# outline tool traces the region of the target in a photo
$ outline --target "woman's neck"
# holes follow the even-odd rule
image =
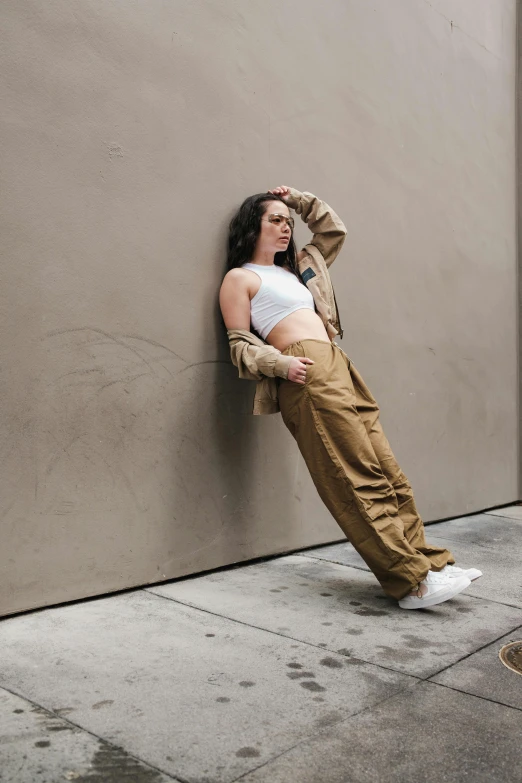
[[[275,253],[260,250],[256,250],[250,262],[250,263],[267,266],[273,266],[274,264]]]

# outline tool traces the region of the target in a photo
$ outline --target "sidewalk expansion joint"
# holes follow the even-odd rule
[[[458,693],[476,698],[505,707],[511,709],[521,712],[522,711],[522,707],[517,707],[498,700],[459,689],[459,688],[444,683],[434,682],[426,680],[429,684],[436,685],[443,687]]]
[[[505,606],[511,608],[516,609],[522,612],[522,607],[518,605],[511,604],[491,598],[487,598],[483,596],[478,596],[468,593],[461,593],[469,598],[476,600],[487,601],[499,605]]]
[[[507,520],[511,522],[521,522],[521,520],[516,518],[516,517],[506,515],[502,515],[497,513],[492,514],[491,512],[482,512],[484,513],[499,519]]]
[[[428,678],[423,678],[428,682],[434,677],[453,667],[484,649],[494,644],[506,636],[512,633],[521,627],[519,622],[514,627],[507,631],[505,631],[497,637],[489,641],[463,656],[454,662],[431,674]]]
[[[248,775],[254,773],[271,763],[300,745],[302,743],[302,739],[296,743],[280,752],[256,767],[254,767],[241,774],[239,777],[235,778],[227,783],[236,783]]]
[[[228,783],[238,783],[241,779],[271,763],[280,757],[285,755],[295,748],[320,736],[324,733],[340,726],[367,712],[370,712],[375,709],[394,698],[399,697],[409,690],[412,690],[420,685],[422,681],[418,681],[414,683],[410,683],[403,688],[373,704],[365,707],[350,715],[345,718],[338,721],[309,734],[290,747],[259,765],[258,767],[253,768],[242,774]]]
[[[335,649],[319,646],[308,641],[264,627],[255,625],[200,607],[169,597],[150,592],[150,594],[160,599],[167,600],[172,602],[231,622],[277,636],[309,646],[323,652],[327,652],[345,657]],[[419,675],[412,674],[387,666],[382,665],[354,655],[351,660],[358,660],[368,665],[390,672],[403,675],[422,682],[426,681],[427,678]],[[145,587],[144,591],[149,592]]]
[[[454,539],[450,537],[446,536],[439,536],[435,535],[430,535],[430,539],[446,541],[457,544],[463,546],[470,543],[470,542]],[[475,546],[486,551],[498,551],[498,547],[486,545],[480,543],[472,542],[474,547]]]
[[[123,752],[129,758],[152,770],[154,770],[170,779],[174,783],[191,783],[188,780],[173,776],[168,772],[144,760],[132,753],[122,746],[115,743],[103,737],[62,715],[30,698],[24,694],[10,688],[4,684],[0,684],[0,689],[16,697],[21,699],[37,708],[46,712],[51,716],[60,721],[94,738],[115,750]]]
[[[366,573],[371,573],[371,570],[362,566],[344,563],[334,559],[319,557],[312,554],[304,554],[297,553],[296,557],[297,556],[309,557],[310,558],[322,562],[332,563],[343,566],[347,568],[351,568],[362,571]]]

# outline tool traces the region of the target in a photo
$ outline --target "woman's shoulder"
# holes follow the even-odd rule
[[[231,269],[226,273],[222,282],[222,288],[229,289],[229,290],[248,289],[252,282],[256,280],[256,274],[246,269],[239,267]]]
[[[241,267],[236,267],[231,269],[225,274],[224,281],[230,281],[230,282],[246,280],[250,278],[249,277],[253,273],[248,270]]]

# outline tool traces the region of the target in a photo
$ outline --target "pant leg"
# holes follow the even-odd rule
[[[382,470],[394,489],[398,504],[398,512],[404,526],[404,535],[413,548],[427,557],[430,561],[432,569],[436,571],[440,570],[448,563],[453,564],[455,561],[450,551],[446,549],[429,545],[426,541],[424,524],[417,510],[411,485],[397,462],[382,428],[379,418],[379,407],[357,369],[343,352],[349,370],[355,393],[357,410],[366,428],[374,451]]]
[[[315,362],[307,369],[307,380],[305,386],[282,380],[279,386],[279,401],[284,422],[296,440],[321,498],[347,537],[361,555],[388,594],[396,598],[402,598],[425,577],[432,564],[427,557],[410,545],[404,534],[404,526],[398,512],[397,496],[391,484],[384,474],[374,451],[364,423],[357,410],[354,388],[343,352],[336,345],[316,340],[306,340],[288,347],[283,353],[298,356],[307,356]]]

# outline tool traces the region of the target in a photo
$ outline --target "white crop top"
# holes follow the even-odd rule
[[[307,287],[292,273],[277,265],[264,266],[259,264],[245,263],[241,267],[254,272],[261,278],[261,285],[258,291],[251,301],[251,322],[254,328],[264,340],[277,323],[290,314],[300,309],[310,309],[315,311],[314,299]]]

